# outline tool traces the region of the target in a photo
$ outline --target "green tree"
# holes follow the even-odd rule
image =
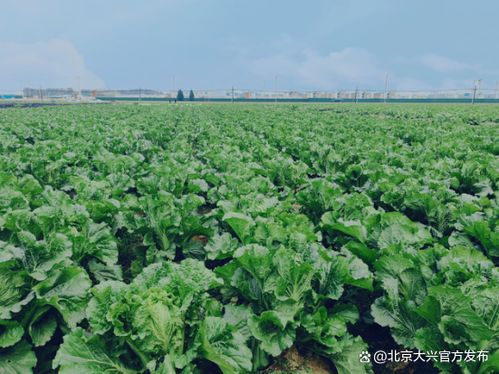
[[[183,101],[184,99],[184,94],[182,90],[180,89],[179,88],[177,95],[177,100],[179,101]]]
[[[193,90],[190,90],[189,95],[189,101],[193,101],[195,97]]]

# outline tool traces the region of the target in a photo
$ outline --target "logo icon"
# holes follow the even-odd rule
[[[359,355],[359,361],[362,363],[370,363],[371,361],[370,356],[371,358],[371,354],[367,351],[361,351],[361,353]]]

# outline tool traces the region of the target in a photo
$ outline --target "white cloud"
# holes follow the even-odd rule
[[[83,88],[104,88],[106,83],[101,79],[86,66],[83,56],[78,51],[70,42],[65,40],[54,39],[52,40],[28,44],[9,42],[0,42],[0,89],[20,89],[26,86],[39,87],[67,87],[78,88],[78,83]]]
[[[442,56],[435,54],[428,54],[420,57],[420,62],[425,66],[435,71],[442,73],[450,73],[465,70],[471,69],[471,66],[461,62]]]
[[[346,48],[339,51],[332,52],[326,55],[321,55],[315,51],[309,49],[302,51],[299,55],[294,57],[282,54],[260,58],[253,61],[250,67],[251,71],[257,76],[270,77],[276,75],[283,76],[308,86],[320,89],[336,89],[353,88],[356,84],[365,88],[373,86],[382,86],[386,72],[378,66],[374,58],[367,50],[359,48]]]
[[[497,75],[497,72],[483,69],[481,66],[468,64],[435,54],[428,54],[414,58],[401,56],[391,59],[387,65],[367,50],[362,48],[346,48],[341,50],[323,54],[313,50],[305,49],[297,53],[280,53],[256,59],[251,62],[249,68],[256,78],[272,79],[277,76],[282,89],[288,89],[287,85],[323,90],[360,89],[368,89],[383,90],[384,86],[385,75],[388,74],[388,90],[403,90],[461,89],[472,87],[474,76],[484,78]],[[424,79],[424,70],[429,68],[439,74],[431,79]]]
[[[444,90],[461,89],[470,89],[470,91],[475,84],[475,79],[460,79],[444,78],[440,83],[440,88]],[[487,88],[485,87],[481,86],[483,87],[481,88]]]
[[[426,90],[435,89],[435,86],[428,83],[419,79],[414,78],[410,77],[403,77],[393,76],[391,79],[389,76],[389,89],[394,90],[408,90],[412,91],[417,90],[422,90],[422,91]]]

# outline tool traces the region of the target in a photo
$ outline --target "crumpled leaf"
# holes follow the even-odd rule
[[[125,289],[126,284],[118,281],[106,281],[95,286],[91,289],[91,293],[93,296],[88,303],[86,310],[86,315],[94,333],[101,335],[113,328],[113,320],[110,314],[110,311],[115,303],[121,301],[120,290]]]
[[[204,248],[207,254],[207,258],[211,260],[215,260],[216,259],[221,260],[226,258],[230,258],[236,249],[238,245],[238,241],[232,236],[228,233],[224,233],[220,235],[218,234],[210,238],[208,242]]]
[[[85,317],[85,308],[87,304],[88,294],[91,284],[89,277],[83,269],[75,266],[71,266],[63,269],[55,273],[45,280],[33,287],[37,298],[44,303],[52,306],[59,311],[66,323],[72,328]]]
[[[416,307],[422,304],[426,295],[426,286],[425,279],[422,273],[424,269],[422,264],[418,260],[405,253],[399,254],[391,254],[384,256],[377,261],[375,265],[376,269],[376,276],[382,285],[385,295],[375,300],[371,307],[371,313],[375,321],[382,326],[390,327],[392,335],[397,342],[406,347],[414,347],[414,336],[417,330],[425,325],[421,316],[416,312]]]
[[[29,289],[28,285],[26,272],[15,268],[14,264],[11,261],[9,262],[0,263],[0,319],[10,319],[12,314],[20,311],[22,307],[30,302],[34,297],[34,292]]]
[[[242,243],[246,243],[248,238],[251,233],[251,229],[255,224],[252,218],[248,216],[241,213],[235,212],[229,212],[224,215],[222,219],[229,224],[229,225],[234,231],[241,241]]]
[[[172,302],[173,296],[163,290],[155,288],[148,291],[145,298],[140,301],[140,304],[134,313],[132,321],[133,329],[132,339],[137,341],[137,346],[142,352],[156,354],[168,354],[175,361],[176,357],[181,355],[183,351],[184,341],[184,325],[181,309]]]
[[[467,220],[462,230],[469,236],[478,240],[489,256],[494,257],[499,257],[499,232],[493,232],[485,220]]]
[[[80,260],[86,257],[92,257],[107,265],[112,265],[116,263],[118,259],[118,254],[116,241],[109,228],[105,223],[98,223],[90,222],[84,226],[81,232],[73,232],[71,239],[73,242],[74,250],[73,248],[74,254],[78,260]]]
[[[276,282],[275,294],[277,299],[281,301],[291,301],[300,302],[305,293],[310,290],[310,286],[311,280],[314,274],[312,267],[309,263],[299,263],[298,259],[294,258],[294,254],[292,251],[281,248],[274,255],[274,264],[275,264],[278,276]]]
[[[21,324],[16,321],[4,320],[0,320],[0,348],[6,348],[11,346],[15,344],[21,340],[24,334],[24,329]]]
[[[37,309],[31,318],[28,329],[28,331],[34,345],[35,346],[41,346],[47,343],[52,337],[57,327],[57,317],[55,311],[50,307],[47,306]]]
[[[340,218],[335,220],[333,212],[328,212],[323,215],[321,219],[321,223],[324,229],[341,233],[352,237],[356,239],[361,243],[365,243],[367,236],[367,230],[359,220],[344,220]]]
[[[264,311],[258,316],[254,316],[248,320],[248,326],[253,336],[260,341],[261,348],[266,352],[273,356],[277,356],[293,344],[296,334],[295,327],[293,323],[294,317],[298,309],[298,305],[291,303],[284,303],[275,310]]]
[[[420,223],[411,221],[407,216],[397,212],[389,212],[371,216],[367,218],[366,226],[370,236],[369,240],[374,241],[379,248],[383,249],[398,244],[419,247],[432,241],[432,236],[426,227]]]
[[[370,363],[364,363],[360,362],[359,357],[360,353],[364,351],[368,351],[368,345],[359,337],[353,337],[347,334],[340,343],[341,351],[332,355],[331,358],[339,374],[372,374],[373,370]]]
[[[103,373],[110,374],[133,374],[137,372],[127,368],[122,365],[117,358],[113,357],[113,354],[107,351],[101,338],[97,336],[90,337],[86,336],[82,328],[76,328],[74,331],[64,337],[63,343],[60,347],[53,361],[53,369],[58,369],[59,374],[99,374]]]
[[[4,349],[0,349],[0,373],[11,374],[23,374],[32,373],[37,361],[36,357],[29,344],[24,341],[22,341],[11,347]]]
[[[327,309],[322,305],[314,314],[305,313],[303,314],[301,323],[303,328],[307,331],[309,335],[306,340],[312,339],[316,342],[333,349],[338,343],[337,338],[347,334],[346,320],[340,315],[328,315]]]
[[[69,259],[72,254],[72,244],[66,235],[59,233],[51,233],[42,241],[37,241],[32,233],[25,231],[17,233],[18,238],[22,242],[25,249],[25,253],[23,259],[23,265],[31,277],[39,281],[46,279],[49,275],[50,271],[57,266],[68,266],[70,263]]]
[[[443,275],[450,285],[459,285],[470,279],[488,274],[490,274],[494,267],[494,264],[478,250],[473,248],[457,246],[450,249],[448,253],[439,260],[439,267]]]
[[[223,318],[217,317],[207,317],[200,328],[199,337],[201,341],[200,352],[201,357],[213,362],[217,365],[224,374],[235,374],[239,373],[250,372],[252,368],[252,353],[246,344],[244,336],[239,333],[235,328],[227,323]]]
[[[493,335],[493,331],[483,321],[472,308],[470,299],[464,295],[460,290],[446,285],[431,287],[428,291],[428,297],[423,305],[418,310],[419,314],[431,322],[436,324],[444,339],[447,343],[477,349],[485,342],[491,339]]]

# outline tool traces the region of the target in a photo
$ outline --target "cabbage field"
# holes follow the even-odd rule
[[[207,373],[499,373],[499,224],[499,110],[498,106],[341,104],[184,104],[73,105],[41,108],[10,108],[0,110],[0,373],[116,374],[121,373],[182,374]],[[378,350],[424,352],[430,359],[375,363],[371,356]],[[431,352],[486,353],[486,359],[431,360]]]

